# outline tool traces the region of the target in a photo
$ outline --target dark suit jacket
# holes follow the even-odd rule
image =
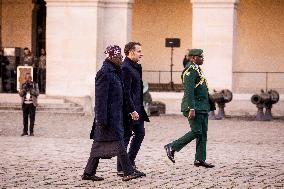
[[[143,88],[142,73],[142,69],[141,65],[134,62],[130,59],[126,57],[123,62],[122,67],[122,75],[124,86],[124,92],[127,112],[130,113],[136,111],[139,115],[139,120],[137,121],[132,121],[130,118],[129,121],[131,121],[131,124],[138,124],[144,121],[150,122],[149,121],[149,119],[145,111],[143,104]]]

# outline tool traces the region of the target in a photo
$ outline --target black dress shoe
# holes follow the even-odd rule
[[[174,156],[174,152],[175,152],[172,148],[171,144],[168,144],[164,146],[164,148],[166,151],[168,158],[174,163],[175,163]]]
[[[132,174],[125,176],[123,176],[122,181],[129,181],[130,180],[139,178],[143,176],[142,173],[139,173],[134,171]]]
[[[28,135],[28,133],[24,132],[20,135],[23,136]]]
[[[93,175],[89,175],[84,173],[81,177],[83,181],[84,180],[89,180],[96,181],[100,181],[104,180],[104,178]]]
[[[141,174],[142,178],[144,175],[146,178],[146,174],[144,172],[140,171],[136,168],[134,170],[135,173]]]
[[[215,166],[211,164],[206,162],[203,160],[195,160],[194,163],[194,165],[198,167],[201,166],[207,168],[211,168],[215,167]]]
[[[30,136],[34,136],[34,134],[32,133],[30,133]]]
[[[137,173],[141,175],[141,177],[146,176],[146,174],[138,170],[136,166],[135,167],[133,166],[134,173]],[[124,176],[124,172],[122,171],[118,171],[117,174],[117,176],[122,177]]]

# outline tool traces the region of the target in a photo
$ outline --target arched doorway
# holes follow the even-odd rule
[[[40,92],[45,94],[46,82],[46,74],[45,65],[46,63],[45,54],[40,53],[43,51],[45,52],[46,46],[46,2],[43,0],[36,0],[34,7],[32,17],[33,15],[32,26],[32,51],[37,58],[36,64],[34,70],[34,81],[38,82]],[[44,63],[44,69],[43,67],[42,63],[43,65]]]
[[[46,30],[46,2],[43,0],[36,0],[34,7],[33,12],[32,35],[32,52],[34,52],[34,55],[39,56],[40,56],[40,51],[42,48],[45,49],[46,41],[46,34],[45,36]]]

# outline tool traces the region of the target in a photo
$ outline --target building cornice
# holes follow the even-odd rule
[[[131,7],[134,2],[134,0],[45,0],[47,4],[47,7],[86,7],[93,6],[98,7],[96,6],[102,7],[106,7],[106,8],[110,7],[119,8],[127,8]]]
[[[191,0],[191,1],[193,8],[237,8],[238,3],[239,5],[239,0]]]
[[[48,7],[88,7],[93,6],[97,7],[100,0],[45,0],[47,8]]]
[[[109,8],[131,8],[133,3],[134,3],[134,0],[101,0],[99,4],[100,4],[100,7]]]

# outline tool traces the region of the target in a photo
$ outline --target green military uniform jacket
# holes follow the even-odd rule
[[[207,113],[211,110],[214,110],[214,105],[213,103],[211,108],[211,103],[209,102],[208,87],[207,82],[200,69],[199,66],[191,62],[189,62],[186,66],[181,75],[184,88],[184,94],[181,105],[181,112],[183,112],[183,115],[187,117],[190,109],[194,109],[197,113]]]

